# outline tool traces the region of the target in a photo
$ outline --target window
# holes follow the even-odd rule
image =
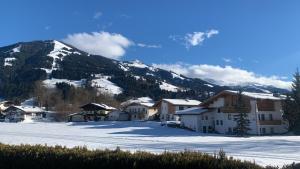
[[[273,120],[273,118],[272,114],[269,114],[269,120]]]
[[[208,116],[205,116],[205,120],[208,120]]]
[[[263,121],[265,120],[265,114],[261,114],[260,116],[260,120]]]
[[[260,128],[261,135],[262,134],[266,134],[266,129],[264,128]]]
[[[220,120],[220,125],[223,125],[223,120]]]
[[[270,133],[273,134],[274,134],[274,128],[272,126],[270,129]]]
[[[232,115],[230,114],[228,114],[228,120],[231,120],[232,119]]]
[[[221,113],[221,109],[219,107],[217,110],[218,113]]]
[[[232,128],[230,126],[228,129],[228,133],[232,133]]]
[[[184,107],[183,106],[179,106],[179,110],[184,110]]]
[[[219,125],[219,120],[216,120],[216,125]]]
[[[202,114],[201,119],[204,120],[204,116]]]

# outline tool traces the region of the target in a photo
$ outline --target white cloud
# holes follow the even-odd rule
[[[219,31],[214,29],[212,29],[206,32],[207,39],[208,38],[209,38],[215,35],[219,34]]]
[[[178,41],[182,43],[188,50],[191,47],[198,46],[202,44],[205,40],[210,38],[214,36],[215,35],[219,34],[219,31],[214,29],[212,29],[205,32],[199,32],[187,33],[184,37],[177,35],[171,35],[168,37],[174,41]]]
[[[153,66],[164,69],[173,71],[179,74],[184,75],[188,77],[198,78],[215,81],[217,84],[222,85],[232,86],[241,85],[253,84],[268,85],[277,87],[290,90],[291,82],[287,81],[283,81],[283,78],[276,76],[266,76],[258,75],[253,72],[237,68],[234,68],[230,66],[221,67],[221,66],[203,64],[201,65],[193,65],[181,63],[175,64],[153,64]]]
[[[136,46],[146,48],[159,48],[163,47],[161,45],[157,45],[149,44],[151,45],[142,43],[137,43]]]
[[[102,12],[99,11],[95,13],[93,17],[94,19],[98,19],[102,16]]]
[[[126,49],[130,46],[134,44],[134,43],[122,35],[120,34],[112,33],[101,31],[102,32],[84,33],[80,33],[70,34],[62,41],[68,44],[72,45],[77,48],[91,54],[100,55],[110,58],[115,59],[119,59],[126,53]]]
[[[227,63],[230,63],[232,60],[228,58],[222,58],[223,61]]]

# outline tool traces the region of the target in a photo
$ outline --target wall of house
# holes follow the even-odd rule
[[[181,121],[181,126],[184,127],[185,127],[198,132],[199,130],[199,126],[200,126],[199,122],[200,122],[199,120],[200,116],[198,115],[185,115],[180,117]]]
[[[154,120],[155,116],[158,112],[159,111],[155,108],[148,108],[148,120]]]
[[[258,134],[262,135],[267,134],[279,134],[284,133],[288,131],[288,123],[282,119],[282,105],[281,101],[273,101],[272,105],[274,106],[273,111],[267,111],[269,110],[269,106],[267,110],[266,108],[264,112],[263,109],[259,109],[261,110],[257,112],[258,124]],[[264,120],[262,117],[262,114],[264,116]],[[271,118],[270,116],[271,114]]]
[[[69,117],[71,122],[85,122],[84,116],[79,114],[77,115],[73,115],[70,117]]]
[[[146,106],[142,105],[131,105],[127,107],[126,106],[125,111],[130,113],[131,119],[132,120],[152,120],[154,119],[154,115],[157,113],[157,109],[153,108],[150,108]]]
[[[181,110],[188,109],[186,108],[196,107],[194,106],[178,105],[173,105],[165,101],[162,101],[160,109],[160,120],[163,121],[178,121],[180,120],[179,116],[175,115],[175,112]]]
[[[109,113],[108,118],[109,121],[125,121],[129,120],[129,118],[128,114],[123,112],[117,111],[113,111]]]

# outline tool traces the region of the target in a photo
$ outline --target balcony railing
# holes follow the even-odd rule
[[[282,123],[282,121],[280,120],[259,120],[259,124],[262,125],[281,125]]]
[[[221,112],[226,113],[235,113],[244,112],[249,113],[250,111],[250,107],[244,107],[239,109],[239,110],[235,107],[222,107],[221,110]]]

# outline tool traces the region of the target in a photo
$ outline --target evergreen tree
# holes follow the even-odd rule
[[[239,90],[238,92],[236,105],[235,108],[238,113],[238,114],[234,116],[234,120],[236,121],[237,126],[235,127],[236,133],[238,136],[242,136],[242,137],[248,134],[248,132],[250,129],[249,127],[250,121],[246,112],[245,111],[245,104],[243,100],[242,91],[243,90]]]
[[[288,94],[283,107],[284,113],[283,117],[289,122],[289,127],[290,131],[294,131],[294,132],[299,134],[300,132],[300,74],[298,68],[295,74],[294,73],[294,78],[292,86],[292,92],[289,94]]]

